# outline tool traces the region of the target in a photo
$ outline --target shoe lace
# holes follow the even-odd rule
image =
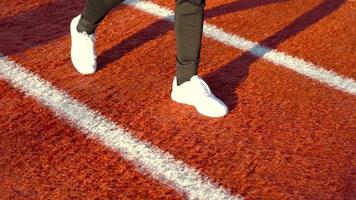
[[[209,96],[211,95],[211,91],[209,87],[205,81],[200,78],[199,78],[197,82],[198,84],[199,90],[197,91],[201,92],[199,93],[205,96]]]
[[[83,32],[80,34],[82,34],[86,37],[84,37],[86,41],[85,44],[87,48],[85,49],[92,49],[94,44],[95,44],[95,39],[96,41],[95,34],[90,34],[89,36],[87,32]]]

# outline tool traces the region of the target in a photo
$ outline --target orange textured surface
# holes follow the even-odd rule
[[[139,138],[149,142],[170,153],[226,188],[249,199],[352,199],[355,195],[355,152],[356,98],[315,81],[207,38],[203,40],[202,61],[199,71],[216,95],[228,104],[231,111],[228,116],[218,119],[210,119],[199,115],[193,108],[175,103],[169,99],[171,83],[175,71],[174,64],[175,44],[172,24],[127,6],[123,6],[113,11],[99,27],[97,37],[98,60],[100,69],[95,75],[81,76],[75,71],[70,62],[69,52],[70,38],[68,34],[70,19],[81,10],[83,2],[56,1],[0,18],[0,26],[7,28],[0,31],[1,52],[62,90],[126,128]],[[140,174],[134,166],[109,149],[90,139],[32,99],[24,96],[1,81],[0,88],[3,95],[0,99],[1,139],[0,152],[1,180],[0,192],[9,198],[61,198],[65,197],[90,198],[94,197],[119,198],[180,199],[182,195],[148,176]],[[319,11],[314,8],[331,1],[271,1],[223,1],[207,2],[207,21],[228,31],[307,60],[345,76],[356,78],[354,45],[356,30],[353,26],[355,3],[350,1],[335,1]],[[157,4],[173,8],[173,2],[154,0]],[[4,12],[17,7],[0,7]],[[313,9],[315,14],[308,14]],[[43,3],[32,0],[36,4]]]
[[[24,96],[1,81],[0,84],[2,97],[0,101],[0,113],[1,129],[0,133],[1,157],[0,161],[1,199],[93,199],[97,198],[106,199],[160,199],[164,198],[175,199],[182,199],[182,195],[152,179],[141,174],[132,164],[127,162],[117,153],[110,150],[94,140],[86,138],[80,131],[74,129],[56,117],[53,113],[30,98]]]

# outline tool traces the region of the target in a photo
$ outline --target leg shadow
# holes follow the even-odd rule
[[[102,69],[109,64],[121,58],[128,53],[150,41],[165,35],[168,31],[172,29],[171,23],[165,20],[158,20],[147,27],[138,32],[126,39],[121,42],[110,49],[104,52],[98,56],[98,70]]]
[[[230,110],[234,109],[238,103],[238,98],[235,93],[237,87],[248,77],[250,65],[268,52],[268,49],[276,48],[279,44],[294,36],[305,29],[319,21],[330,14],[334,11],[338,9],[346,0],[325,0],[320,4],[316,7],[299,17],[281,30],[269,37],[258,43],[266,47],[267,47],[265,52],[261,55],[257,56],[250,52],[259,47],[255,47],[249,52],[246,52],[241,56],[232,61],[214,72],[207,74],[205,78],[210,84],[212,88],[215,92],[222,100],[228,104]]]
[[[5,17],[0,19],[0,52],[5,55],[13,55],[27,50],[34,47],[46,44],[68,34],[69,32],[69,25],[72,18],[80,13],[83,6],[84,1],[77,1],[61,0],[59,1],[53,1],[44,5],[42,5],[32,10],[23,12],[13,16]]]
[[[223,15],[240,11],[262,6],[270,4],[279,3],[285,2],[290,0],[238,0],[240,1],[235,1],[230,3],[224,4],[209,10],[205,11],[205,19],[207,19]]]
[[[172,23],[164,20],[159,20],[142,30],[126,39],[119,44],[110,49],[98,56],[98,68],[101,69],[105,68],[106,66],[116,60],[122,58],[126,54],[131,51],[152,40],[154,40],[166,34],[169,30],[173,30]],[[235,12],[256,7],[263,6],[269,4],[283,2],[288,0],[240,0],[219,6],[215,8],[205,11],[206,19],[213,17]]]

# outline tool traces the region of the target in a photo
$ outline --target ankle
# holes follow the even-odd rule
[[[194,77],[192,76],[186,76],[184,77],[177,77],[177,85],[179,86],[184,83],[190,81],[191,77]]]

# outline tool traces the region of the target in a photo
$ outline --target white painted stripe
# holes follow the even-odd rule
[[[265,47],[257,43],[236,35],[226,32],[222,29],[204,22],[204,32],[205,36],[211,38],[229,46],[237,48],[243,51],[248,51],[253,55],[264,59],[274,64],[287,68],[305,76],[330,86],[334,88],[356,96],[356,80],[339,75],[331,70],[326,70],[322,67],[287,54],[276,50]],[[150,2],[139,0],[127,0],[124,4],[130,5],[138,9],[172,22],[174,21],[174,13],[173,11]]]
[[[143,170],[162,182],[187,195],[188,199],[200,199],[204,200],[211,199],[238,200],[243,198],[239,196],[232,196],[229,191],[209,180],[209,178],[202,175],[195,169],[190,167],[181,161],[175,159],[171,154],[164,152],[158,148],[146,142],[141,141],[133,136],[130,132],[121,128],[97,112],[92,110],[71,97],[63,91],[58,90],[48,82],[7,58],[0,55],[0,78],[7,81],[26,94],[33,97],[40,102],[51,109],[57,116],[62,117],[68,120],[79,129],[83,130],[89,137],[93,137],[99,140],[107,146],[119,152],[128,160],[133,162],[138,168]]]

